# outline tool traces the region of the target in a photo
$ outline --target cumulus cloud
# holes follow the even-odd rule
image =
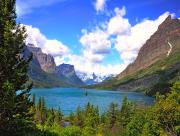
[[[104,9],[106,4],[106,0],[96,0],[95,4],[95,8],[97,12],[105,10]]]
[[[115,47],[118,50],[121,57],[124,62],[129,64],[130,63],[136,58],[139,50],[145,43],[156,30],[157,32],[158,27],[165,19],[165,18],[171,13],[167,12],[163,14],[155,20],[152,20],[146,19],[139,23],[131,27],[129,32],[131,33],[125,34],[119,34],[117,37]]]
[[[129,19],[127,19],[123,17],[126,13],[125,7],[121,8],[123,9],[115,8],[115,10],[114,10],[116,14],[115,15],[115,16],[110,19],[108,23],[107,30],[108,28],[108,33],[111,34],[121,34],[128,33],[131,26],[128,20]]]
[[[66,0],[17,0],[17,2],[16,7],[18,16],[22,16],[24,15],[32,12],[36,9],[41,7],[48,6],[54,4],[58,2],[62,2]]]
[[[71,58],[65,63],[71,64],[75,66],[76,72],[86,73],[87,74],[92,75],[90,74],[95,73],[97,75],[105,75],[103,76],[113,74],[115,75],[120,73],[126,66],[125,64],[120,64],[114,65],[108,64],[110,65],[103,65],[100,63],[94,63],[90,61],[85,57],[83,57],[79,55],[70,54],[68,57]]]
[[[55,57],[55,61],[57,65],[64,63],[66,63],[74,65],[77,72],[81,72],[90,74],[94,73],[98,75],[119,74],[128,64],[134,61],[137,56],[139,50],[150,36],[156,31],[158,27],[165,19],[170,13],[168,12],[164,13],[155,20],[145,19],[141,21],[134,25],[131,25],[129,21],[125,16],[126,15],[126,11],[125,7],[121,8],[114,8],[114,14],[110,18],[101,24],[101,26],[96,26],[91,30],[82,29],[82,35],[79,40],[82,46],[80,46],[81,53],[78,55],[73,54],[68,47],[61,42],[55,39],[49,39],[41,33],[39,29],[31,26],[26,26],[28,36],[25,42],[32,43],[36,46],[40,47],[46,53],[51,54]],[[119,62],[119,64],[114,65],[108,64],[110,65],[105,65],[102,63],[105,57],[107,57],[111,52],[112,48],[119,52],[119,55],[123,62]]]
[[[80,37],[80,41],[84,48],[83,53],[84,58],[88,58],[86,59],[90,61],[86,64],[86,60],[83,60],[83,64],[87,66],[86,70],[89,71],[97,71],[95,72],[101,71],[100,74],[101,72],[110,73],[107,71],[111,71],[111,73],[120,73],[124,68],[126,66],[134,61],[137,56],[139,50],[145,43],[150,37],[153,33],[157,31],[158,27],[167,17],[171,13],[167,12],[166,12],[160,16],[156,19],[155,20],[145,19],[132,26],[129,21],[125,16],[126,15],[126,11],[125,7],[120,8],[115,8],[114,10],[114,14],[109,20],[100,25],[104,27],[96,26],[95,27],[96,29],[89,32],[86,31],[88,30],[83,30],[83,34],[81,38]],[[123,62],[123,63],[115,65],[114,67],[110,65],[109,66],[105,66],[100,64],[103,60],[106,54],[107,55],[108,55],[113,47],[113,44],[115,49],[119,52],[120,57]],[[83,70],[83,66],[82,69],[79,65],[80,63],[79,61],[77,67],[79,70]],[[78,61],[73,61],[76,62]]]
[[[47,38],[46,36],[41,33],[39,29],[28,25],[23,25],[25,26],[27,31],[26,30],[27,35],[28,35],[26,39],[26,43],[30,43],[35,45],[36,47],[40,47],[44,53],[50,54],[54,56],[63,56],[69,53],[69,50],[67,46],[62,43],[62,42],[55,39],[52,40]]]
[[[86,58],[93,62],[101,62],[106,54],[110,53],[111,49],[111,43],[109,39],[108,40],[109,35],[105,32],[99,29],[99,28],[95,28],[97,29],[91,32],[87,32],[86,30],[83,30],[83,34],[81,38],[80,37],[80,42],[83,46],[84,48],[83,53]]]

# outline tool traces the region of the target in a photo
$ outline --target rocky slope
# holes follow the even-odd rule
[[[46,87],[44,88],[51,87],[63,87],[68,86],[70,85],[65,82],[65,81],[58,79],[60,78],[56,76],[56,75],[52,73],[48,73],[44,71],[41,67],[41,65],[37,57],[34,56],[36,55],[34,55],[32,60],[29,66],[29,69],[28,74],[31,80],[33,81],[34,87]],[[25,48],[24,55],[26,59],[32,52],[29,49],[31,48],[26,46]],[[33,47],[34,49],[35,51],[35,47]]]
[[[28,72],[30,77],[33,82],[35,87],[64,87],[77,86],[84,85],[84,84],[77,76],[74,69],[74,66],[70,65],[65,65],[63,64],[57,67],[54,61],[54,59],[51,55],[43,53],[41,49],[37,47],[36,47],[32,44],[28,44],[25,49],[24,55],[27,57],[32,53],[33,57],[33,59],[31,63],[29,68],[29,72]]]
[[[146,93],[150,95],[154,95],[157,91],[164,93],[169,90],[169,88],[175,81],[180,80],[180,20],[178,19],[172,19],[170,15],[158,28],[158,29],[143,46],[140,50],[137,57],[135,61],[131,64],[121,73],[116,77],[102,84],[93,87],[100,88],[118,90],[131,90],[142,91],[146,90]]]
[[[135,61],[131,64],[119,75],[118,74],[118,79],[122,79],[122,78],[133,74],[142,69],[146,68],[154,63],[159,60],[168,56],[176,51],[176,48],[180,48],[179,42],[180,34],[180,20],[178,19],[171,19],[171,16],[168,16],[165,21],[161,24],[156,32],[151,37],[144,45],[140,50],[138,55]]]
[[[36,47],[32,44],[28,44],[27,47],[29,51],[33,53],[33,58],[38,60],[38,61],[40,65],[42,70],[46,71],[44,72],[53,73],[55,71],[56,65],[54,61],[54,59],[50,54],[46,54],[42,52],[41,48]]]
[[[56,76],[57,74],[59,78],[63,80],[67,80],[65,81],[68,82],[70,84],[79,86],[84,85],[84,82],[77,76],[73,65],[67,64],[62,64],[58,66],[57,65],[55,72]]]

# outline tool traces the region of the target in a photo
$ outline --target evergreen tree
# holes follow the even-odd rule
[[[44,97],[43,95],[41,98],[41,102],[40,105],[41,103],[40,109],[41,123],[44,124],[46,120],[46,110]],[[53,113],[51,114],[54,114],[54,112],[53,108],[52,111]]]
[[[46,123],[48,123],[45,125],[52,126],[55,122],[54,123],[55,119],[55,115],[53,107],[51,110],[49,110],[47,121]]]
[[[107,113],[107,122],[110,128],[112,128],[114,125],[116,121],[118,114],[118,105],[114,103],[111,103],[109,109]]]
[[[21,135],[25,130],[31,126],[31,120],[32,116],[29,111],[32,104],[29,100],[29,92],[32,86],[33,85],[28,83],[29,79],[27,74],[29,62],[30,62],[31,58],[25,59],[23,55],[24,48],[25,44],[24,45],[24,40],[26,36],[25,32],[25,28],[16,23],[16,12],[15,8],[16,0],[0,0],[0,135],[9,135],[7,134],[16,135]]]
[[[41,105],[42,101],[41,103],[41,98],[40,96],[37,106],[37,110],[40,111],[41,109],[42,103]]]
[[[36,99],[35,94],[33,94],[32,99],[33,106],[35,107],[36,103]]]
[[[135,104],[133,104],[133,103],[128,101],[127,97],[124,97],[122,101],[122,106],[119,114],[117,118],[117,124],[121,125],[122,127],[126,126],[129,121],[130,121],[130,117],[131,117],[135,110]]]
[[[83,122],[83,114],[79,105],[76,110],[76,120],[75,124],[78,126],[82,126]]]
[[[57,112],[56,110],[55,118],[56,119],[54,119],[56,124],[61,125],[61,122],[63,118],[63,115],[60,108],[59,108]]]

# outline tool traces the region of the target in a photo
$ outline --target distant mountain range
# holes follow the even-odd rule
[[[32,44],[28,44],[25,49],[24,56],[27,57],[32,53],[33,55],[33,59],[31,63],[29,69],[29,73],[28,71],[31,80],[33,81],[35,87],[62,87],[81,86],[86,84],[77,76],[75,71],[74,66],[67,64],[62,64],[58,66],[55,64],[53,56],[46,54],[42,52],[41,48],[36,47]]]
[[[42,52],[41,48],[36,47],[32,44],[27,44],[26,48],[25,49],[24,55],[27,57],[32,53],[33,55],[33,59],[30,65],[29,71],[29,75],[34,84],[35,87],[65,87],[89,85],[97,84],[114,77],[114,75],[100,76],[95,75],[94,73],[92,74],[81,73],[81,72],[76,73],[74,66],[69,64],[62,64],[58,66],[55,64],[53,56],[49,55],[51,54],[46,54]]]
[[[90,74],[79,72],[77,74],[80,79],[87,85],[92,85],[97,84],[110,79],[116,75],[111,75],[113,74],[109,75],[104,75],[106,76],[101,75],[97,75],[94,73]]]
[[[65,81],[69,84],[71,84],[75,86],[81,86],[86,84],[77,76],[73,65],[67,64],[62,64],[58,66],[57,65],[55,72],[55,73],[60,79]]]
[[[153,95],[157,92],[164,93],[166,93],[175,81],[180,80],[180,20],[178,19],[173,19],[169,15],[164,22],[158,27],[158,29],[146,42],[140,50],[136,59],[133,63],[128,66],[127,67],[124,71],[115,77],[110,80],[104,82],[100,84],[92,86],[89,86],[89,88],[107,89],[120,90],[125,90],[144,91],[149,95]]]

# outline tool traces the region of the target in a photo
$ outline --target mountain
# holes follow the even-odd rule
[[[30,78],[33,82],[35,87],[64,87],[77,86],[84,85],[82,81],[77,77],[73,66],[67,67],[70,65],[66,65],[66,67],[61,67],[64,66],[64,65],[56,67],[53,56],[46,54],[42,52],[41,48],[36,47],[32,44],[27,44],[26,49],[25,47],[24,56],[27,58],[32,52],[33,56],[33,59],[29,67],[29,71],[28,73]],[[62,72],[62,73],[60,72],[61,70]]]
[[[119,90],[126,90],[145,91],[149,95],[154,95],[157,91],[161,93],[164,93],[168,91],[171,86],[175,81],[180,80],[180,20],[178,19],[173,19],[169,15],[161,25],[159,25],[158,29],[146,42],[141,48],[135,61],[127,67],[124,71],[114,78],[99,85],[92,87],[101,88]]]
[[[66,81],[66,82],[70,84],[79,86],[84,85],[84,82],[77,76],[73,65],[67,64],[62,64],[58,66],[57,66],[55,71],[56,75],[58,75],[59,78]]]
[[[29,69],[28,74],[31,80],[33,81],[34,87],[41,87],[39,88],[43,87],[47,88],[48,87],[63,87],[70,86],[62,80],[58,79],[60,78],[56,76],[56,75],[52,73],[48,73],[44,71],[41,67],[41,65],[39,61],[38,56],[37,56],[33,54],[33,58],[29,66]],[[40,49],[31,45],[32,46],[26,46],[25,48],[24,55],[26,59],[32,52],[32,50],[39,50],[38,53],[39,51],[40,53]]]
[[[54,61],[53,55],[52,57],[50,54],[46,54],[42,52],[41,48],[36,47],[32,44],[28,44],[27,47],[29,51],[33,53],[34,59],[35,57],[38,61],[40,65],[41,69],[48,73],[53,73],[55,71],[56,65]]]
[[[77,74],[80,79],[87,85],[92,85],[100,83],[106,80],[108,80],[112,78],[113,77],[115,76],[113,75],[108,75],[104,76],[100,75],[95,75],[94,73],[90,74],[79,72]]]

